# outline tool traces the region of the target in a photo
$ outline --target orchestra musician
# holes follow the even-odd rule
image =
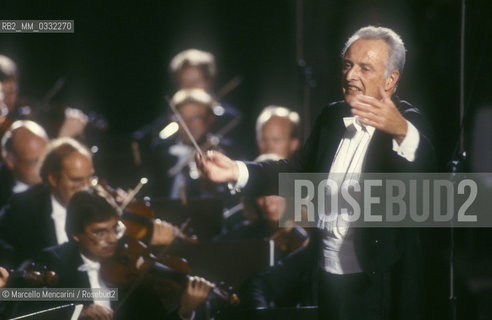
[[[174,56],[169,64],[169,71],[174,83],[176,90],[199,88],[204,90],[210,94],[216,101],[212,109],[216,119],[211,128],[211,132],[217,132],[230,123],[241,119],[241,112],[236,108],[221,101],[224,95],[237,86],[241,82],[234,79],[217,92],[216,84],[217,72],[217,67],[215,58],[213,54],[206,51],[195,49],[188,49],[180,52]],[[237,131],[234,131],[228,135],[236,139]]]
[[[293,155],[296,150],[300,147],[301,140],[299,135],[300,123],[300,118],[298,113],[285,107],[272,105],[264,108],[258,117],[256,123],[256,138],[258,149],[260,154],[275,154],[284,159],[288,158]]]
[[[51,141],[41,162],[40,173],[42,182],[33,186],[26,191],[13,195],[0,214],[0,233],[2,238],[15,248],[18,262],[32,257],[42,249],[56,244],[60,244],[68,240],[64,227],[66,216],[66,205],[74,193],[89,186],[90,180],[93,175],[92,155],[86,147],[72,138],[59,138]],[[23,228],[23,233],[19,232],[19,228]]]
[[[212,110],[215,117],[214,123],[211,126],[210,131],[215,133],[223,128],[233,121],[239,122],[241,118],[241,114],[239,110],[219,101],[225,95],[240,83],[232,81],[233,86],[226,86],[228,89],[219,93],[219,97],[216,96],[215,87],[217,72],[217,68],[215,58],[212,53],[196,49],[188,49],[180,52],[173,57],[168,66],[169,74],[173,84],[173,93],[185,89],[201,89],[207,92],[215,101]],[[146,145],[151,143],[159,139],[158,135],[169,123],[169,112],[153,121],[153,123],[142,128],[134,133],[134,137],[140,142],[143,153],[149,152]],[[146,140],[150,137],[150,142]]]
[[[25,105],[25,101],[19,97],[19,73],[16,63],[10,58],[4,55],[0,55],[0,86],[2,93],[4,105],[7,107],[8,115],[7,113],[8,122],[0,129],[0,136],[8,127],[8,123],[16,120],[23,119],[35,120],[40,123],[46,128],[48,127],[48,121],[51,121],[50,117],[44,114],[40,114],[34,105]],[[81,136],[88,122],[88,116],[80,110],[75,108],[66,108],[64,111],[64,117],[62,123],[58,126],[56,132],[50,132],[51,136],[58,137],[77,137]],[[36,106],[40,108],[45,106]]]
[[[25,191],[31,186],[41,182],[41,178],[39,174],[39,166],[41,158],[45,151],[49,140],[48,135],[42,127],[33,121],[27,120],[18,120],[13,123],[1,139],[1,147],[3,160],[0,164],[0,207],[3,207],[14,193],[19,193]]]
[[[122,233],[119,211],[110,200],[97,193],[93,188],[74,193],[68,204],[65,228],[69,241],[43,250],[35,260],[37,264],[46,265],[50,270],[54,270],[58,276],[58,288],[108,288],[100,269],[103,264],[115,254],[116,246],[119,237]],[[91,301],[84,301],[84,306],[78,319],[192,319],[194,315],[194,309],[200,305],[207,297],[212,285],[202,278],[192,276],[181,296],[179,308],[166,311],[155,290],[147,284],[138,285],[134,291],[130,293],[128,298],[122,299],[127,293],[124,288],[119,290],[117,302],[105,297]],[[41,306],[26,302],[18,306],[14,312],[21,314],[33,311],[32,308]],[[52,301],[43,306],[46,308],[61,303]],[[169,238],[167,242],[161,244],[168,244],[173,239]]]
[[[194,159],[194,150],[192,140],[180,124],[177,134],[157,139],[153,146],[151,166],[152,170],[150,183],[152,184],[152,195],[179,199],[184,191],[188,197],[210,197],[227,194],[225,186],[217,186],[198,179],[199,175]],[[224,138],[217,140],[212,136],[212,127],[216,119],[213,109],[216,101],[204,90],[196,88],[194,89],[184,89],[176,92],[172,98],[171,102],[176,108],[197,144],[207,149],[232,150],[233,146],[230,139]],[[182,167],[174,174],[170,174],[170,169],[184,161]]]
[[[70,240],[65,232],[66,206],[75,192],[88,188],[94,175],[92,153],[81,143],[71,138],[59,138],[52,141],[49,145],[41,163],[40,172],[42,182],[33,186],[26,191],[12,196],[10,200],[0,213],[0,237],[16,250],[17,263],[32,257],[42,249],[56,244],[60,244]],[[173,236],[174,230],[173,226],[163,221],[155,220],[153,224],[152,243],[157,244]],[[18,232],[19,227],[23,229],[22,233]]]
[[[293,155],[296,150],[300,147],[300,118],[298,113],[282,106],[271,105],[264,108],[257,118],[256,123],[256,138],[257,148],[260,154],[256,161],[273,160],[286,159]],[[244,208],[242,212],[237,212],[224,220],[225,231],[224,238],[247,238],[251,237],[260,238],[269,237],[278,229],[278,219],[263,219],[267,216],[273,217],[277,216],[275,207],[280,203],[285,203],[281,197],[273,196],[250,197],[246,196],[241,199]]]
[[[194,49],[187,49],[174,56],[169,65],[169,69],[175,84],[177,90],[184,89],[200,88],[210,93],[214,90],[214,85],[216,77],[216,66],[215,57],[210,53],[205,51]]]
[[[215,182],[228,182],[244,192],[270,194],[278,192],[278,173],[283,172],[318,172],[359,175],[363,172],[424,172],[433,170],[435,162],[434,150],[429,138],[429,129],[419,110],[396,96],[395,92],[405,61],[405,47],[400,37],[392,30],[387,28],[368,26],[358,30],[348,39],[342,52],[342,90],[344,101],[333,103],[322,111],[306,144],[291,159],[258,163],[247,163],[235,162],[217,152],[208,152],[206,156],[197,160],[205,176]],[[258,301],[265,303],[264,307],[277,298],[285,302],[294,296],[298,298],[297,302],[319,305],[319,319],[416,319],[422,317],[422,254],[416,229],[368,228],[338,228],[338,218],[331,222],[320,220],[317,229],[313,229],[310,244],[267,272],[252,291]]]

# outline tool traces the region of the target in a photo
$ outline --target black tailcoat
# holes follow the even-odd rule
[[[418,231],[414,229],[398,228],[355,228],[354,233],[354,243],[357,257],[363,271],[375,281],[383,281],[387,295],[392,319],[415,319],[421,314],[422,274],[422,266],[421,249]],[[285,172],[328,173],[338,147],[346,129],[342,117],[351,116],[349,106],[343,102],[336,102],[326,107],[318,118],[311,134],[304,146],[294,155],[292,159],[257,163],[247,163],[250,178],[243,192],[255,194],[276,193],[278,189],[278,173]],[[266,298],[278,302],[282,300],[306,305],[321,303],[318,299],[318,277],[320,268],[321,248],[321,236],[317,230],[313,230],[311,241],[308,247],[267,272],[259,282],[246,289],[255,294],[266,294],[271,296]],[[419,132],[420,139],[414,162],[409,162],[392,150],[392,136],[376,129],[368,147],[362,172],[375,173],[406,172],[429,172],[435,169],[435,156],[433,147],[429,137],[429,127],[419,111],[407,102],[394,98],[395,104],[404,118],[412,123]],[[255,297],[257,306],[266,297]]]

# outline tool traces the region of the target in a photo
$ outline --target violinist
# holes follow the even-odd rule
[[[194,159],[194,149],[191,139],[181,125],[176,135],[170,136],[161,136],[154,144],[152,165],[153,171],[150,175],[154,195],[179,199],[182,192],[192,197],[210,197],[227,193],[225,186],[218,186],[199,180],[199,174]],[[231,151],[232,145],[230,139],[222,139],[215,144],[211,129],[217,117],[213,112],[215,101],[207,92],[201,89],[184,89],[177,92],[171,100],[188,128],[194,140],[200,145],[207,145],[209,138],[213,142],[208,144],[209,148]],[[170,174],[170,169],[180,162],[189,159],[177,174]]]
[[[33,186],[26,191],[13,195],[0,213],[0,234],[4,240],[14,247],[16,254],[17,262],[33,257],[37,252],[46,247],[65,242],[69,239],[64,230],[66,215],[66,206],[74,193],[89,186],[90,180],[93,175],[92,154],[85,146],[71,138],[60,138],[54,140],[49,144],[41,162],[40,173],[42,182]]]
[[[27,190],[30,186],[41,182],[41,178],[39,174],[39,166],[41,158],[45,151],[49,141],[48,136],[43,128],[35,122],[28,120],[18,120],[13,123],[4,135],[1,141],[2,156],[3,160],[0,164],[0,207],[3,207],[12,195]]]
[[[10,58],[4,55],[0,55],[0,84],[1,92],[0,96],[3,96],[3,103],[6,108],[7,116],[7,120],[4,124],[0,123],[0,136],[7,129],[10,122],[21,119],[31,119],[34,117],[36,121],[41,123],[47,128],[48,122],[52,117],[42,114],[36,114],[37,110],[33,109],[32,106],[26,105],[25,101],[19,97],[19,73],[16,63]],[[64,112],[64,117],[61,125],[57,125],[57,132],[50,132],[51,136],[60,137],[77,137],[81,136],[88,122],[88,116],[79,109],[71,108],[67,108]]]
[[[241,119],[241,113],[238,109],[220,101],[224,96],[240,84],[239,78],[235,78],[218,90],[215,86],[217,77],[217,66],[215,58],[213,54],[206,51],[195,49],[187,49],[174,56],[169,65],[169,69],[174,85],[177,90],[198,88],[206,91],[217,101],[213,107],[213,111],[216,117],[216,120],[212,128],[212,132],[216,132],[235,119]]]
[[[37,262],[46,265],[57,273],[59,277],[59,287],[74,288],[108,288],[98,268],[115,254],[116,245],[119,237],[122,233],[118,210],[105,198],[97,194],[93,188],[83,191],[77,192],[71,199],[68,205],[65,229],[70,240],[64,244],[45,249],[38,257]],[[85,304],[79,319],[189,319],[193,317],[193,310],[205,300],[211,287],[210,283],[200,278],[193,278],[188,284],[181,298],[180,308],[169,312],[165,310],[159,298],[151,287],[142,284],[125,300],[124,305],[119,306],[119,301],[97,300]],[[120,301],[125,294],[124,289],[119,291]]]
[[[92,158],[92,153],[82,144],[71,138],[59,138],[54,140],[49,144],[40,164],[40,174],[42,182],[33,186],[24,192],[14,194],[0,212],[0,237],[14,247],[17,263],[31,257],[44,248],[63,243],[69,240],[65,232],[66,206],[75,192],[88,188],[91,183],[94,173]],[[164,222],[154,221],[152,225],[153,229],[151,243],[159,244],[171,237],[174,231],[174,227]]]

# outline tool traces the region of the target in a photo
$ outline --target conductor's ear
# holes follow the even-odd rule
[[[385,82],[385,86],[384,89],[386,92],[394,90],[399,78],[400,74],[398,70],[395,70],[390,73],[390,75],[386,78]]]

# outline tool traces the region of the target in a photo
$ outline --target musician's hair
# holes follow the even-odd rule
[[[118,209],[94,189],[90,188],[91,189],[76,192],[71,198],[67,206],[67,211],[65,229],[68,237],[70,238],[74,235],[84,232],[85,227],[92,223],[103,222],[113,218],[119,219],[119,214]]]
[[[1,140],[2,156],[5,159],[9,153],[13,154],[15,151],[14,141],[17,132],[21,130],[27,130],[34,135],[47,141],[50,141],[45,129],[35,122],[28,120],[18,120],[13,122],[9,128],[5,133]]]
[[[196,49],[189,49],[181,52],[176,55],[171,61],[169,67],[171,73],[175,75],[184,69],[188,67],[198,67],[202,71],[205,78],[210,79],[215,78],[216,72],[216,65],[214,56],[208,52]]]
[[[258,141],[261,135],[261,131],[263,127],[271,118],[275,117],[284,118],[289,120],[291,132],[291,138],[300,138],[300,118],[298,113],[287,108],[282,106],[271,105],[264,108],[258,117],[256,123],[256,136]]]
[[[41,162],[40,174],[43,182],[48,183],[48,176],[51,174],[58,178],[61,172],[62,168],[62,163],[64,159],[76,151],[92,160],[92,155],[90,151],[83,145],[75,139],[66,137],[62,137],[54,140],[49,144]]]
[[[379,40],[383,40],[389,47],[389,55],[387,64],[385,67],[385,77],[388,77],[391,72],[395,70],[398,70],[401,76],[404,68],[406,51],[402,38],[392,30],[388,28],[380,27],[368,26],[359,29],[348,39],[343,48],[341,54],[342,59],[343,59],[349,47],[356,41],[360,39]]]
[[[172,102],[178,110],[181,105],[187,103],[191,102],[201,104],[207,106],[210,112],[214,112],[213,111],[214,106],[215,108],[216,102],[209,93],[202,89],[196,88],[192,89],[182,89],[178,91],[174,94],[172,98]]]
[[[4,55],[0,55],[0,81],[3,81],[13,79],[17,79],[18,75],[17,67],[14,61],[8,57]]]

